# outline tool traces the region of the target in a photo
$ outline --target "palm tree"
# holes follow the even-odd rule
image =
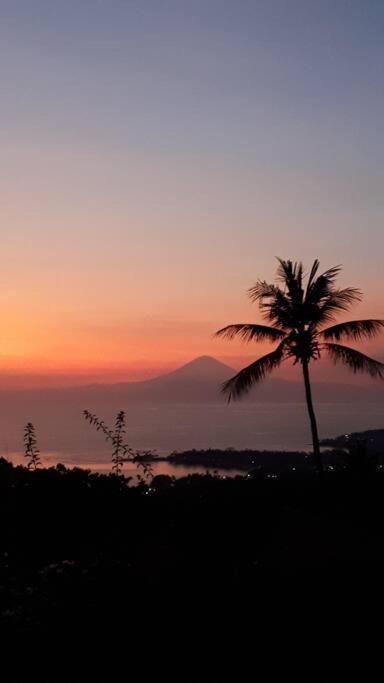
[[[312,436],[314,458],[318,471],[322,473],[322,465],[317,424],[313,405],[309,371],[310,362],[319,360],[324,352],[336,363],[341,362],[355,373],[368,373],[371,377],[384,379],[384,364],[377,361],[354,349],[336,342],[346,339],[359,340],[375,337],[384,327],[384,320],[357,320],[334,324],[337,314],[347,311],[355,303],[359,302],[362,297],[360,290],[350,287],[340,289],[335,286],[335,281],[341,270],[341,266],[336,266],[318,275],[319,261],[315,260],[308,276],[305,276],[302,263],[278,259],[277,284],[270,284],[259,279],[248,291],[251,301],[257,303],[265,321],[271,325],[245,323],[229,325],[218,331],[215,335],[231,339],[239,337],[246,342],[272,341],[279,343],[273,351],[257,359],[223,384],[222,390],[228,396],[228,400],[240,398],[285,360],[292,359],[294,364],[301,363]]]

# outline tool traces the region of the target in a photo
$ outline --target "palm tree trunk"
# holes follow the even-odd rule
[[[312,436],[314,460],[315,460],[315,465],[319,473],[323,474],[323,466],[321,458],[320,447],[317,425],[316,418],[313,405],[312,396],[309,373],[309,365],[308,361],[303,361],[302,365],[303,371],[305,390],[307,405],[311,428]]]

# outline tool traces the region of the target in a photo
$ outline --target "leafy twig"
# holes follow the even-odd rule
[[[136,463],[138,467],[142,468],[144,477],[149,477],[153,475],[153,471],[150,463],[145,460],[154,454],[150,451],[143,451],[133,450],[129,445],[124,442],[125,426],[125,412],[120,410],[116,417],[114,430],[110,429],[103,420],[96,415],[87,410],[83,410],[83,414],[85,418],[90,424],[95,426],[97,431],[101,431],[104,434],[106,441],[111,443],[113,448],[112,455],[112,471],[121,475],[124,462],[131,462]]]
[[[40,452],[37,446],[36,432],[34,426],[31,422],[28,422],[24,430],[24,456],[29,459],[27,465],[28,469],[36,470],[41,464],[40,457]]]

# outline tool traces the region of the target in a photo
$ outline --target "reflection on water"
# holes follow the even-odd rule
[[[200,466],[192,466],[176,465],[162,460],[162,461],[151,463],[152,471],[154,476],[161,475],[166,475],[178,478],[194,474],[216,474],[222,477],[241,475],[245,474],[244,470],[231,469],[211,468]],[[56,466],[59,462],[69,468],[79,467],[103,474],[107,474],[111,472],[112,463],[109,461],[84,461],[69,459],[63,453],[57,452],[51,452],[41,456],[41,463],[43,467],[49,467]],[[136,480],[137,476],[142,470],[132,463],[124,463],[123,474]],[[22,453],[18,452],[14,452],[7,455],[7,459],[15,465],[21,465],[25,466],[26,460]]]
[[[191,449],[225,448],[265,450],[310,450],[311,441],[305,404],[301,403],[240,403],[234,404],[168,404],[125,406],[127,423],[126,439],[135,449],[154,450],[161,455],[169,455],[173,450],[181,451]],[[35,424],[42,461],[51,466],[61,461],[68,466],[78,465],[102,472],[110,471],[110,450],[101,435],[85,423],[79,407],[74,406],[22,404],[17,403],[13,406],[6,404],[0,414],[0,455],[16,462],[24,462],[20,452],[24,426],[29,419]],[[383,428],[382,405],[376,404],[318,403],[317,410],[320,434],[325,437],[333,437],[343,433]],[[193,472],[205,472],[207,468],[176,466],[166,462],[159,462],[155,467],[155,472],[178,476]],[[102,414],[108,423],[114,419],[115,411],[108,407]],[[134,475],[136,466],[125,464],[125,473]]]
[[[201,466],[192,466],[176,465],[163,461],[153,464],[152,468],[154,476],[162,474],[172,476],[178,478],[194,474],[207,474],[205,473],[213,474],[215,473],[222,477],[241,475],[245,474],[244,470],[229,469],[213,468],[209,468]],[[135,476],[137,473],[137,468],[131,465],[125,469],[125,474],[129,476]]]

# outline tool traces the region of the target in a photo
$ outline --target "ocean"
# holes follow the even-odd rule
[[[205,404],[181,403],[128,405],[126,412],[126,440],[133,448],[156,451],[160,455],[165,456],[172,452],[190,449],[225,448],[268,450],[311,450],[311,441],[305,403],[261,403]],[[17,414],[16,407],[11,415],[7,410],[0,415],[0,455],[15,462],[23,462],[23,428],[28,419],[34,423],[43,464],[49,465],[61,462],[69,466],[83,466],[104,471],[110,468],[110,449],[102,434],[84,420],[80,410],[54,406],[51,410],[42,411],[39,406],[30,406],[28,414]],[[332,437],[349,432],[384,428],[384,418],[381,404],[333,403],[318,403],[316,410],[321,438]],[[175,473],[168,463],[159,463],[156,467],[159,471],[181,475],[178,467]],[[115,413],[106,410],[102,417],[112,426]]]

